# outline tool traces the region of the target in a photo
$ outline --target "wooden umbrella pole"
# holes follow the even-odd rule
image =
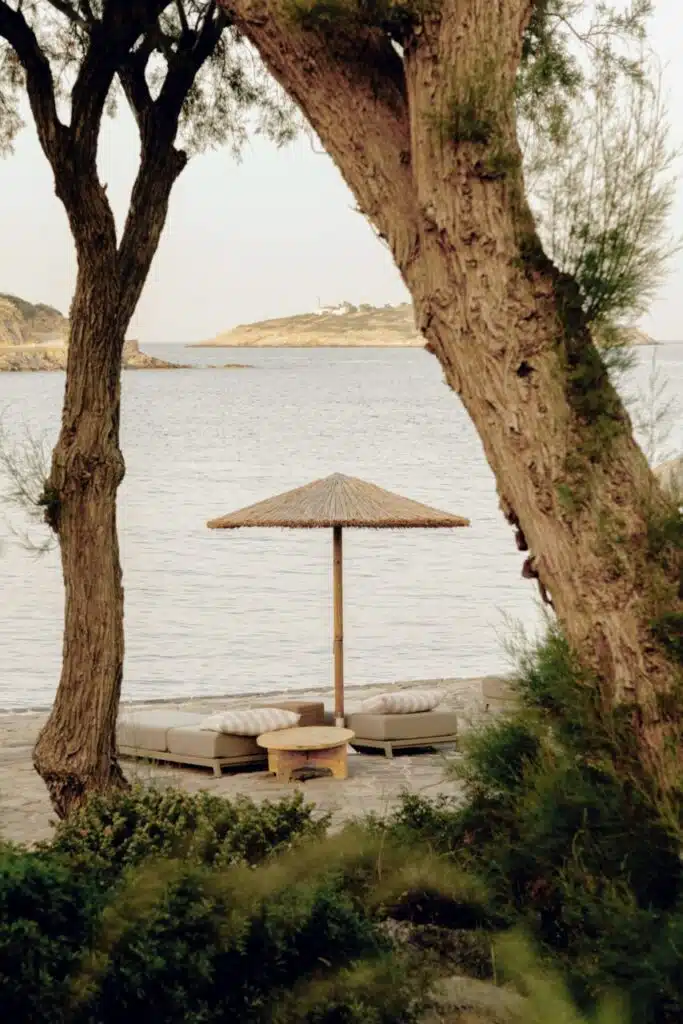
[[[344,727],[344,669],[343,646],[343,579],[342,556],[342,526],[333,526],[333,584],[334,596],[333,600],[334,612],[334,664],[335,686],[335,724],[339,727]]]

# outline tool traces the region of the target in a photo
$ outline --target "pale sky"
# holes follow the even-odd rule
[[[354,207],[354,200],[329,158],[314,152],[305,138],[281,151],[262,139],[254,139],[237,164],[227,149],[194,158],[174,188],[167,225],[129,336],[144,342],[186,342],[210,337],[237,324],[312,310],[319,304],[341,302],[397,303],[408,298],[389,254]],[[75,257],[65,216],[54,192],[51,174],[30,122],[16,142],[14,154],[0,161],[0,291],[13,293],[35,302],[47,302],[67,313],[75,278]],[[683,146],[683,63],[683,5],[680,0],[656,0],[650,41],[662,61],[675,145]],[[123,108],[118,120],[104,123],[100,164],[115,211],[122,216],[135,170],[138,152],[135,128]],[[640,326],[659,340],[683,340],[683,256],[682,252],[673,260],[669,277]],[[672,220],[672,233],[683,236],[683,181]]]

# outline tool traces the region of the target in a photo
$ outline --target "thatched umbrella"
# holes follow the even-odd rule
[[[342,528],[448,528],[469,526],[469,519],[440,511],[356,478],[334,474],[328,477],[273,497],[209,522],[208,527],[214,529],[230,529],[246,527],[312,528],[333,528],[335,710],[336,722],[343,725],[344,711],[342,543]]]

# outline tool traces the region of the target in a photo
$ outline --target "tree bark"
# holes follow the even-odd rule
[[[71,327],[62,425],[45,494],[46,518],[59,537],[65,592],[65,621],[62,672],[55,703],[34,749],[34,765],[46,784],[54,808],[61,818],[90,792],[126,784],[116,758],[115,727],[122,678],[124,649],[122,579],[116,525],[116,494],[124,475],[124,462],[119,446],[120,390],[119,378],[125,330],[118,313],[117,266],[102,259],[94,266],[81,266],[71,310]]]
[[[519,548],[529,551],[523,574],[537,578],[547,601],[552,603],[570,643],[598,677],[605,711],[628,705],[642,762],[657,785],[667,789],[678,769],[683,710],[663,712],[664,699],[675,684],[680,670],[654,640],[651,621],[666,612],[681,614],[680,553],[653,549],[651,524],[672,514],[632,436],[631,424],[592,343],[574,283],[561,275],[543,254],[525,198],[515,128],[514,89],[524,31],[533,6],[530,0],[444,0],[436,14],[424,14],[391,45],[384,28],[336,25],[332,33],[314,22],[297,20],[281,0],[224,0],[238,27],[259,51],[266,65],[302,109],[353,192],[360,207],[388,245],[413,298],[419,328],[443,366],[447,383],[459,394],[478,431],[497,482],[502,510],[516,531]]]
[[[124,664],[124,599],[116,523],[116,495],[124,474],[124,460],[119,446],[121,365],[125,335],[146,280],[165,223],[172,186],[187,162],[184,154],[174,149],[172,135],[161,143],[151,133],[146,140],[121,241],[117,247],[114,219],[104,189],[94,173],[76,173],[66,164],[55,171],[57,190],[70,219],[78,255],[79,269],[73,302],[62,423],[45,492],[46,520],[59,536],[65,591],[65,620],[62,670],[55,703],[34,750],[34,766],[44,780],[57,815],[64,817],[90,793],[127,785],[117,760],[115,731]]]
[[[59,536],[66,595],[63,666],[55,704],[34,750],[34,765],[45,781],[57,813],[64,817],[89,792],[126,784],[116,759],[115,725],[123,671],[123,594],[116,526],[116,493],[125,471],[119,443],[121,357],[125,334],[140,297],[165,223],[171,190],[188,157],[174,146],[183,109],[201,68],[214,52],[227,21],[212,0],[191,29],[186,26],[174,52],[165,54],[167,70],[160,92],[153,96],[147,78],[149,62],[163,37],[158,24],[167,0],[146,0],[130,5],[105,3],[96,18],[88,8],[63,8],[82,33],[83,52],[75,64],[69,125],[60,121],[50,57],[31,26],[33,16],[0,0],[0,37],[12,48],[25,76],[27,94],[41,145],[54,173],[55,189],[68,217],[78,256],[78,279],[73,303],[62,425],[44,495],[46,519]],[[137,123],[142,156],[119,246],[111,207],[97,173],[97,151],[105,103],[117,74]]]

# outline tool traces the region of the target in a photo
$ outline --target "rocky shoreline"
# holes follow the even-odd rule
[[[63,342],[0,346],[0,372],[31,372],[64,371],[66,367],[68,349]],[[216,368],[221,369],[242,369],[249,368],[247,364],[227,364],[208,367],[198,367],[194,365],[170,362],[141,351],[136,340],[125,341],[123,353],[123,370],[162,370]]]
[[[66,369],[68,350],[64,343],[44,343],[32,345],[14,345],[0,348],[0,372],[22,372],[57,371]],[[186,365],[175,364],[140,351],[138,341],[127,341],[124,346],[123,359],[123,369],[169,369],[190,368]]]

